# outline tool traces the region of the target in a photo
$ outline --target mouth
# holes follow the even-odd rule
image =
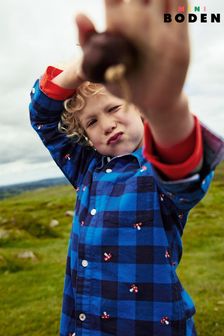
[[[110,140],[107,141],[107,145],[114,144],[118,143],[120,140],[123,134],[123,132],[119,132],[117,133],[108,139]]]

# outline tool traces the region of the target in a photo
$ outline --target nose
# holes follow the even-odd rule
[[[114,128],[115,130],[117,126],[117,122],[113,119],[108,116],[104,118],[103,118],[102,122],[102,126],[104,134],[107,135],[113,132]]]

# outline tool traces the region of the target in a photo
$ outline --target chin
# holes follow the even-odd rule
[[[124,148],[120,148],[113,150],[115,151],[112,151],[110,155],[113,156],[120,156],[124,155],[129,154],[135,151],[135,148],[122,147]]]
[[[141,147],[137,144],[131,144],[127,145],[120,143],[113,147],[109,148],[103,148],[101,151],[99,148],[98,152],[102,155],[114,157],[116,156],[120,156],[133,153],[136,150]]]

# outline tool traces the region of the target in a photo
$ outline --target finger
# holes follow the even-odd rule
[[[92,34],[96,33],[96,30],[94,25],[90,19],[86,16],[82,14],[78,14],[76,18],[76,22],[78,29],[79,37],[79,41],[82,48]]]
[[[152,5],[151,5],[157,12],[158,13],[163,13],[161,14],[168,13],[177,14],[178,11],[181,7],[186,13],[188,6],[188,1],[186,0],[151,0]]]
[[[165,0],[164,3],[164,13],[170,13],[171,11],[172,4],[172,0]]]
[[[151,0],[150,5],[151,10],[156,14],[154,15],[159,15],[157,14],[161,15],[164,11],[164,0]]]
[[[123,10],[123,5],[125,4],[123,0],[106,0],[104,1],[105,5],[105,9],[107,28],[109,30],[113,30],[113,28],[117,26],[117,21],[120,21],[120,18],[118,17],[122,16]],[[119,10],[119,15],[118,12],[118,8]]]
[[[182,21],[180,23],[176,22],[175,16],[178,14],[186,16],[186,14],[188,11],[188,1],[186,0],[166,0],[168,10],[165,12],[170,14],[172,18],[172,22],[169,25],[172,30],[177,34],[177,36],[184,38],[188,37],[188,21],[186,18]]]
[[[108,7],[108,6],[112,6],[122,3],[123,1],[123,0],[105,0],[105,6]],[[125,0],[124,1],[125,3],[126,1]]]
[[[105,7],[106,17],[107,29],[111,31],[117,31],[129,35],[130,29],[133,29],[132,22],[134,26],[134,22],[138,21],[137,18],[141,16],[144,7],[143,4],[147,4],[153,0],[105,0]]]
[[[170,11],[172,14],[177,14],[177,13],[180,8],[184,9],[185,12],[187,12],[188,6],[188,1],[186,0],[166,0],[168,3],[169,1]]]

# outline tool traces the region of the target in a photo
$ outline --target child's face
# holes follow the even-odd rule
[[[82,126],[85,130],[89,139],[97,151],[103,155],[116,156],[131,153],[143,145],[143,138],[144,128],[140,113],[135,106],[131,105],[126,109],[124,100],[123,100],[112,95],[106,91],[105,93],[97,94],[88,98],[86,106],[80,114],[80,121]]]

